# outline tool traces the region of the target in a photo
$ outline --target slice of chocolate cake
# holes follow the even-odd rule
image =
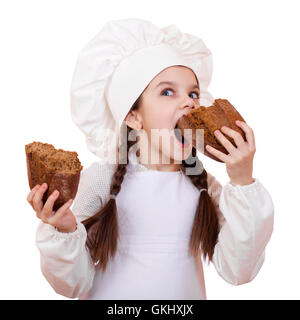
[[[216,99],[213,105],[208,107],[201,106],[198,108],[191,111],[187,116],[185,115],[178,120],[177,127],[184,136],[184,129],[192,129],[192,145],[198,150],[214,160],[221,162],[223,162],[214,156],[205,149],[207,144],[224,153],[227,155],[228,152],[219,141],[214,134],[214,130],[220,130],[225,137],[236,147],[234,139],[225,134],[221,129],[222,126],[226,126],[240,133],[246,142],[246,137],[244,131],[235,124],[235,120],[245,121],[239,113],[227,99]],[[199,141],[196,140],[196,129],[204,129],[204,146],[199,146]]]
[[[33,142],[24,146],[25,147],[28,179],[30,188],[31,190],[35,185],[47,182],[48,188],[44,194],[42,201],[44,205],[47,199],[53,192],[55,190],[59,190],[59,196],[55,202],[53,208],[54,211],[58,210],[62,205],[70,199],[74,199],[77,192],[80,177],[80,173],[83,168],[78,158],[78,154],[75,152],[66,151],[61,149],[55,149],[53,145],[39,142]]]

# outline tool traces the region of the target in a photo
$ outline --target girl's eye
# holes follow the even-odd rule
[[[196,95],[195,99],[199,99],[199,94],[196,92],[191,92],[193,93],[197,94]]]
[[[166,89],[164,90],[163,90],[162,94],[163,96],[165,92],[170,91],[174,91],[171,89]]]
[[[169,91],[173,91],[174,90],[169,88],[167,89],[166,89],[162,91],[162,95],[164,95],[164,93]],[[196,94],[196,95],[195,99],[199,99],[199,94],[198,93],[194,91],[195,92],[191,92]],[[168,94],[167,96],[169,96]]]

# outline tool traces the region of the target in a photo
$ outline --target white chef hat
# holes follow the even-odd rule
[[[129,19],[115,20],[107,22],[102,29],[80,52],[77,61],[71,84],[71,115],[74,122],[85,135],[88,149],[104,162],[108,161],[117,163],[118,155],[117,147],[119,143],[120,130],[125,126],[125,117],[136,100],[154,77],[163,70],[168,67],[176,65],[182,65],[191,69],[197,78],[200,89],[200,105],[208,106],[212,104],[214,100],[212,96],[207,90],[212,74],[212,54],[201,39],[196,36],[186,33],[182,33],[175,24],[163,28],[159,28],[150,22],[145,20],[133,18]]]

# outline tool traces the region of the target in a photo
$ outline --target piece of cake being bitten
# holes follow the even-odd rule
[[[59,149],[55,149],[53,145],[39,142],[32,142],[32,143],[25,145],[28,180],[30,188],[31,189],[38,184],[40,185],[45,182],[47,183],[48,187],[44,194],[42,201],[44,206],[49,196],[57,189],[59,192],[59,196],[54,203],[53,210],[56,211],[65,203],[70,199],[74,199],[76,195],[80,177],[80,173],[83,168],[78,158],[77,152],[72,152]]]
[[[240,133],[246,142],[246,137],[244,131],[234,123],[236,120],[245,121],[238,111],[233,106],[227,99],[216,99],[212,106],[207,107],[201,106],[193,110],[187,115],[182,116],[177,123],[177,128],[180,129],[182,135],[184,135],[184,129],[192,129],[192,145],[198,150],[215,161],[224,162],[213,155],[206,150],[206,145],[209,145],[227,155],[229,153],[218,140],[214,134],[214,130],[220,130],[225,137],[236,147],[234,139],[224,133],[221,129],[222,126],[226,126]],[[199,136],[196,140],[196,129],[204,129],[204,145],[199,144]]]

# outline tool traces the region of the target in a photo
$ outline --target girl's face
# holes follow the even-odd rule
[[[199,89],[196,77],[191,69],[183,66],[173,66],[165,69],[154,78],[152,80],[142,94],[142,102],[138,110],[131,111],[131,121],[127,122],[128,125],[136,129],[140,129],[139,134],[140,160],[149,167],[167,171],[177,171],[181,162],[189,156],[192,150],[192,144],[187,144],[183,145],[175,136],[174,129],[178,121],[182,116],[187,114],[194,108],[199,107],[200,88]]]

